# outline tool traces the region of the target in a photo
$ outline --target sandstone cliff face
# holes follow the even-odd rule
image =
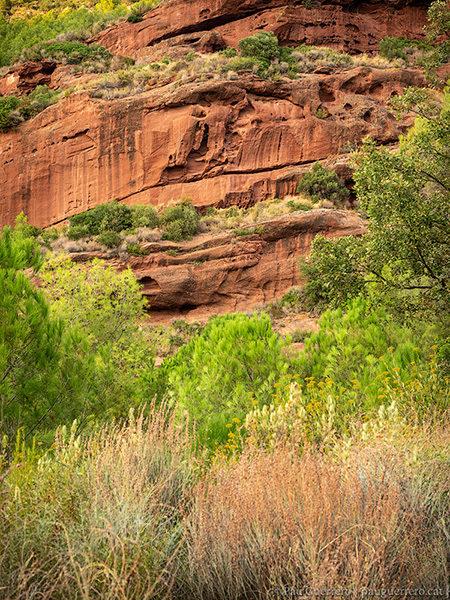
[[[146,15],[143,21],[137,24],[127,23],[101,33],[93,40],[105,46],[113,53],[138,57],[147,55],[147,50],[168,39],[194,32],[201,34],[207,31],[215,31],[223,36],[226,44],[236,46],[239,40],[260,31],[274,31],[282,44],[289,45],[309,44],[327,46],[349,52],[364,52],[376,50],[380,39],[387,36],[398,36],[423,37],[423,27],[426,23],[427,3],[423,1],[409,2],[398,0],[383,2],[355,2],[350,0],[338,1],[312,2],[312,9],[297,0],[190,0],[169,0]]]
[[[0,224],[11,223],[22,209],[35,226],[48,226],[62,221],[71,215],[112,199],[127,203],[166,204],[188,194],[197,206],[250,205],[269,196],[284,196],[294,191],[303,168],[311,162],[344,152],[368,134],[383,144],[394,143],[405,130],[405,123],[399,124],[385,107],[385,101],[407,86],[424,84],[418,70],[360,68],[329,75],[314,74],[301,76],[298,80],[268,81],[252,77],[229,81],[212,78],[204,82],[189,82],[175,90],[168,86],[124,99],[109,101],[89,98],[87,94],[73,94],[10,133],[0,135]]]
[[[142,247],[149,255],[138,257],[131,257],[126,261],[112,259],[108,262],[120,270],[130,267],[143,287],[143,292],[150,306],[149,311],[153,322],[163,321],[179,315],[200,320],[213,314],[239,310],[244,311],[283,295],[290,287],[297,285],[299,276],[298,259],[309,252],[312,240],[318,233],[328,238],[346,235],[362,235],[366,231],[363,223],[357,215],[348,212],[322,209],[299,213],[295,213],[258,224],[261,235],[248,235],[236,237],[232,232],[198,235],[194,240],[177,244],[170,242],[148,243]],[[73,260],[83,262],[95,258],[107,258],[99,253],[80,253],[70,255]],[[176,251],[176,256],[167,254],[167,250]]]

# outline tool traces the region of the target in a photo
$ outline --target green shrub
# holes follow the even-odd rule
[[[167,373],[168,389],[171,396],[180,407],[188,410],[192,417],[196,418],[200,437],[213,446],[216,441],[225,441],[227,436],[227,425],[231,424],[233,418],[243,418],[255,403],[259,405],[269,402],[277,384],[283,381],[289,366],[281,351],[285,343],[272,329],[270,318],[265,313],[250,318],[240,313],[217,317],[211,320],[204,330],[163,366]]]
[[[335,172],[326,170],[319,162],[316,162],[311,171],[305,174],[299,184],[297,190],[298,194],[302,192],[308,194],[313,202],[317,202],[321,200],[328,200],[332,202],[337,206],[342,206],[345,200],[349,197],[350,193],[338,176]]]
[[[309,330],[301,329],[297,329],[292,332],[291,339],[292,343],[302,343],[311,335],[311,331]]]
[[[130,208],[123,204],[119,204],[117,201],[113,201],[75,215],[69,217],[70,226],[68,236],[72,239],[78,239],[73,235],[75,230],[77,237],[93,236],[105,231],[109,231],[120,232],[131,228],[133,224],[132,221],[132,212]]]
[[[60,93],[58,90],[51,90],[46,86],[37,86],[35,90],[26,98],[21,100],[14,96],[0,97],[0,131],[4,132],[16,126],[24,120],[30,119],[55,102]]]
[[[53,41],[51,42],[44,42],[30,48],[28,52],[35,52],[40,56],[61,60],[66,59],[69,64],[79,64],[85,61],[105,60],[109,63],[112,57],[111,53],[107,49],[102,46],[97,44],[93,44],[89,46],[83,43],[77,42],[61,42]],[[29,58],[26,54],[25,58]]]
[[[286,205],[290,210],[290,212],[302,211],[306,211],[311,210],[311,206],[303,202],[296,202],[293,200],[289,200],[286,204]]]
[[[224,56],[227,58],[233,58],[237,56],[238,54],[236,48],[229,46],[223,50],[219,51],[219,55]]]
[[[153,229],[158,226],[158,218],[157,213],[154,207],[150,205],[134,205],[130,207],[132,216],[132,228],[143,227],[147,227]]]
[[[192,205],[190,199],[184,198],[180,204],[167,207],[160,218],[160,223],[164,232],[163,239],[168,239],[174,241],[179,241],[190,238],[196,233],[200,217],[196,210]]]
[[[256,66],[258,70],[258,74],[262,74],[264,72],[265,66],[259,59],[252,57],[243,57],[237,56],[231,59],[225,68],[226,71],[236,71],[236,72],[248,70],[253,71]]]
[[[43,232],[42,228],[35,227],[28,223],[28,219],[22,211],[15,219],[14,226],[14,234],[17,235],[17,234],[24,238],[29,238],[34,239],[41,235]]]
[[[5,131],[18,124],[21,120],[18,121],[11,116],[11,113],[16,110],[19,104],[20,104],[20,100],[16,97],[11,95],[12,96],[0,97],[0,131],[4,132]]]
[[[97,241],[101,244],[109,248],[119,247],[121,240],[120,234],[115,231],[106,230],[102,232],[97,236]]]
[[[141,22],[143,19],[143,15],[147,12],[151,10],[154,6],[158,4],[158,0],[151,0],[149,1],[145,0],[141,0],[134,3],[132,7],[131,12],[127,19],[128,22],[135,23]]]
[[[243,57],[249,57],[256,58],[268,64],[275,58],[280,58],[280,49],[277,38],[273,32],[260,32],[252,36],[240,40],[238,47],[240,50]]]
[[[147,253],[139,244],[128,244],[127,247],[127,252],[131,255],[136,257],[140,256],[144,256],[148,254]]]
[[[241,236],[254,235],[255,231],[253,230],[248,230],[234,229],[233,232],[235,236],[239,237]]]
[[[305,295],[304,288],[298,287],[293,287],[284,294],[281,300],[282,307],[287,307],[291,309],[301,310],[305,308]]]
[[[380,54],[389,60],[392,60],[398,58],[408,61],[408,54],[411,54],[414,49],[418,49],[428,51],[432,49],[432,45],[420,40],[413,40],[402,37],[389,37],[389,36],[380,41],[379,48]]]
[[[75,241],[87,236],[86,229],[83,225],[74,225],[69,227],[69,229],[67,234],[68,238]]]
[[[322,119],[326,119],[328,116],[328,114],[326,110],[320,107],[316,110],[315,114],[316,118]]]
[[[136,12],[133,12],[127,17],[127,21],[131,23],[138,23],[143,21],[143,16]]]

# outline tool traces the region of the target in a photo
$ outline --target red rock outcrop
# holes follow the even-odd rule
[[[365,234],[366,230],[362,221],[357,215],[349,212],[323,209],[291,214],[256,224],[261,234],[237,236],[230,231],[196,236],[192,241],[179,243],[163,242],[143,244],[143,249],[149,252],[147,256],[131,257],[126,261],[111,258],[108,262],[120,270],[130,267],[143,287],[143,293],[150,305],[149,313],[155,322],[167,320],[178,314],[198,319],[214,314],[238,310],[244,311],[283,295],[290,287],[298,284],[299,278],[298,258],[309,252],[312,240],[318,234],[328,237]],[[72,260],[79,262],[106,257],[98,253],[78,253],[71,255]]]
[[[6,76],[0,77],[0,96],[13,95],[25,95],[34,90],[39,85],[51,85],[53,73],[57,67],[58,63],[51,60],[44,60],[37,62],[29,62],[12,66],[9,70]]]
[[[110,101],[90,98],[86,93],[74,94],[47,109],[33,120],[22,124],[16,131],[0,135],[0,225],[11,222],[23,210],[33,225],[46,226],[61,222],[71,215],[111,200],[118,200],[127,203],[166,204],[188,194],[197,206],[247,204],[272,196],[282,197],[294,191],[303,165],[341,153],[368,134],[383,144],[394,143],[405,130],[405,123],[398,123],[385,107],[384,102],[406,86],[423,84],[422,74],[415,70],[360,68],[329,75],[313,74],[300,76],[298,80],[269,81],[251,77],[228,82],[211,73],[209,81],[190,81],[176,89],[170,85],[131,97]]]
[[[193,32],[201,34],[207,31],[214,31],[221,34],[227,44],[236,46],[239,40],[260,31],[274,31],[282,44],[289,45],[310,44],[330,47],[353,53],[375,51],[381,38],[388,36],[403,36],[419,38],[424,36],[423,27],[426,22],[428,2],[407,2],[400,0],[362,3],[351,1],[311,2],[311,8],[307,8],[304,3],[297,0],[202,0],[169,0],[145,15],[144,20],[138,24],[125,23],[100,33],[92,40],[107,47],[112,53],[137,57],[146,55],[146,50],[165,40]]]

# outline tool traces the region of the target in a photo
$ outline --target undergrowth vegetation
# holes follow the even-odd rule
[[[88,84],[87,89],[92,97],[109,99],[124,97],[144,92],[154,85],[164,83],[170,85],[172,91],[185,84],[200,80],[205,82],[207,78],[231,80],[250,75],[279,81],[284,77],[296,80],[301,74],[313,72],[317,69],[324,69],[328,72],[350,69],[360,65],[388,68],[393,64],[383,57],[353,56],[324,47],[302,45],[298,47],[280,47],[277,38],[272,34],[262,32],[251,37],[242,39],[239,44],[239,52],[233,47],[211,54],[203,54],[190,51],[183,59],[164,58],[156,62],[150,62],[140,59],[137,64],[124,70],[103,75],[99,79]]]
[[[149,0],[135,4],[118,0],[102,0],[98,2],[85,2],[81,8],[76,4],[69,5],[55,0],[45,1],[37,3],[19,2],[13,0],[4,2],[0,16],[0,66],[8,65],[18,60],[26,50],[41,43],[62,36],[55,42],[80,42],[100,31],[109,24],[134,14],[142,14],[158,4],[158,0]]]

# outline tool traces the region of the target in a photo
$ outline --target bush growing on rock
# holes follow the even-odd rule
[[[121,242],[120,234],[115,231],[107,230],[100,233],[97,237],[97,241],[104,246],[108,248],[114,248],[119,246]]]
[[[118,233],[132,227],[132,213],[130,208],[115,201],[100,205],[87,211],[80,213],[69,218],[70,226],[68,234],[69,238],[76,239],[81,237],[94,236],[106,231],[113,231]],[[73,237],[74,231],[77,237]],[[81,235],[82,231],[84,235]]]
[[[350,194],[348,190],[335,172],[326,170],[319,162],[316,162],[311,171],[305,174],[301,180],[297,189],[298,193],[302,192],[308,194],[313,202],[318,202],[322,200],[329,200],[339,207],[341,207]]]
[[[167,207],[160,218],[160,223],[164,231],[163,238],[175,241],[181,241],[182,239],[191,238],[197,231],[199,221],[200,217],[195,208],[193,207],[189,198],[184,198],[180,204]]]
[[[132,228],[144,227],[152,229],[156,228],[158,225],[158,217],[156,209],[150,205],[134,205],[130,207],[132,215]]]
[[[277,38],[273,32],[260,32],[252,36],[240,40],[238,45],[243,57],[254,57],[269,64],[272,59],[280,58],[280,49]]]
[[[22,121],[33,118],[40,112],[55,102],[61,93],[56,90],[51,90],[45,85],[43,86],[37,86],[33,92],[26,98],[20,99],[14,96],[8,96],[0,98],[0,131],[4,132],[16,126]]]
[[[25,51],[22,58],[24,60],[42,60],[42,58],[50,58],[73,65],[88,61],[103,60],[109,64],[111,60],[112,56],[108,50],[102,46],[97,44],[88,45],[80,42],[69,41],[63,42],[54,41],[50,42],[44,42],[30,48]]]
[[[414,51],[419,50],[428,51],[432,49],[431,45],[421,40],[408,39],[404,37],[389,37],[389,36],[380,41],[379,48],[380,54],[391,61],[396,58],[400,58],[407,62]]]

